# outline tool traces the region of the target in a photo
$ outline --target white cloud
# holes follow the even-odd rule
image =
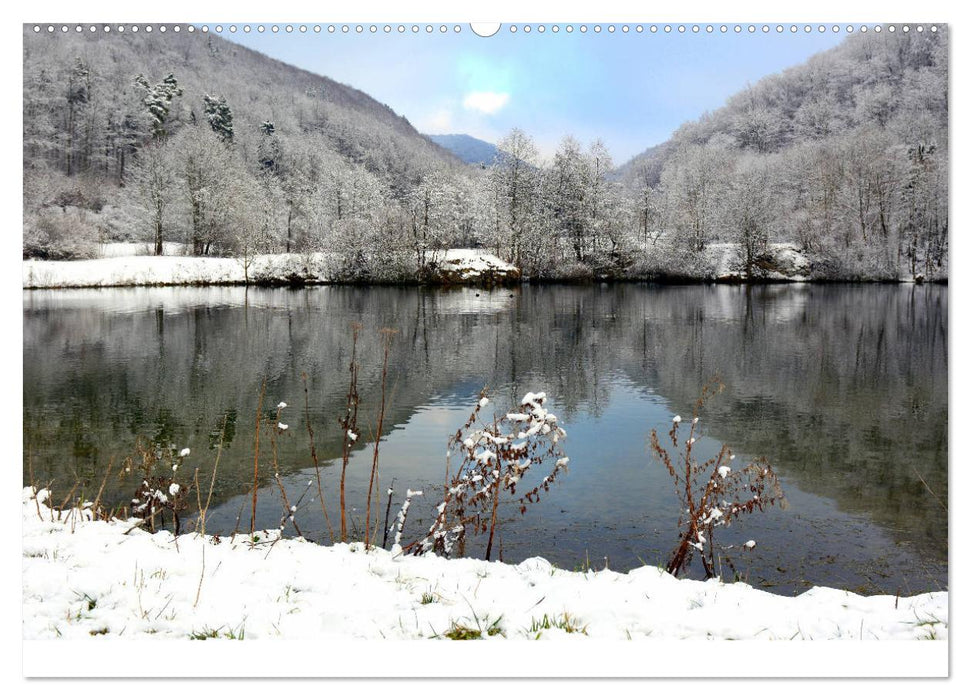
[[[509,99],[508,93],[485,92],[473,92],[465,96],[463,103],[463,107],[469,110],[473,110],[488,114],[494,114],[500,110],[508,103]]]

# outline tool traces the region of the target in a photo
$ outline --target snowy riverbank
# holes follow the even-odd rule
[[[262,532],[255,543],[247,536],[217,540],[188,533],[175,540],[167,531],[151,534],[124,522],[91,521],[76,510],[59,517],[23,490],[23,639],[162,639],[407,640],[469,637],[494,640],[572,639],[576,640],[741,639],[764,640],[927,640],[948,638],[948,593],[940,592],[899,599],[892,596],[865,597],[840,590],[817,588],[792,598],[759,591],[745,584],[679,580],[654,567],[643,567],[626,574],[607,570],[583,573],[560,570],[538,557],[513,565],[469,559],[400,556],[354,543],[327,547]]]
[[[28,289],[96,288],[113,287],[241,285],[293,286],[366,281],[346,274],[338,257],[328,253],[288,253],[256,255],[245,261],[241,258],[186,256],[182,244],[166,243],[163,256],[152,256],[145,244],[113,243],[103,245],[97,259],[64,261],[24,260],[22,264],[22,288]],[[534,278],[561,281],[636,281],[797,283],[815,281],[837,281],[815,270],[813,261],[792,243],[775,244],[748,269],[742,262],[737,244],[712,243],[692,261],[686,261],[661,238],[641,246],[638,254],[645,260],[655,260],[653,265],[636,264],[631,268],[596,273],[585,266],[568,266],[566,273]],[[446,285],[476,285],[488,287],[513,283],[521,279],[520,269],[486,250],[469,248],[429,251],[430,281]],[[918,282],[924,280],[905,275],[895,277],[879,274],[850,278],[844,281]],[[418,281],[417,271],[403,272],[396,279]]]
[[[240,285],[248,283],[276,285],[299,284],[321,284],[339,280],[334,256],[324,253],[302,254],[273,254],[253,256],[246,264],[239,258],[195,257],[170,254],[155,256],[145,254],[146,249],[133,244],[115,244],[104,252],[106,257],[88,260],[64,261],[24,260],[22,266],[23,289],[197,285]],[[441,260],[440,269],[443,278],[452,283],[498,282],[507,277],[518,277],[518,272],[514,266],[483,250],[471,249],[452,249],[437,253]]]

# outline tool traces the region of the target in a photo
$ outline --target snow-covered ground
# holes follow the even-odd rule
[[[147,247],[140,244],[105,244],[102,259],[67,261],[25,260],[22,267],[23,288],[75,288],[98,287],[224,284],[244,284],[248,278],[250,282],[284,283],[295,281],[310,283],[325,283],[332,279],[333,257],[325,253],[303,254],[274,254],[253,256],[247,271],[241,258],[194,257],[179,255],[180,245],[167,243],[166,254],[162,256],[150,255]],[[496,279],[517,272],[514,266],[483,250],[467,249],[451,249],[440,253],[444,272],[454,274],[459,280],[472,282],[480,278]]]
[[[100,258],[143,256],[154,256],[154,244],[147,242],[139,243],[123,242],[99,243],[98,250]],[[163,256],[185,255],[186,244],[166,241],[163,244]]]
[[[555,568],[543,559],[533,558],[516,565],[470,559],[403,556],[357,544],[322,546],[296,539],[279,539],[274,531],[217,540],[195,534],[148,533],[129,522],[89,521],[85,512],[71,511],[59,516],[28,489],[23,492],[23,639],[188,639],[381,640],[450,639],[464,635],[492,641],[548,639],[592,640],[727,639],[776,640],[942,640],[948,638],[948,593],[936,592],[903,599],[888,595],[865,597],[836,589],[815,588],[797,597],[785,597],[754,589],[746,584],[679,580],[650,565],[625,573],[610,571],[571,572]]]
[[[150,256],[135,255],[89,260],[67,261],[47,261],[29,260],[22,262],[23,288],[59,288],[170,285],[243,284],[247,278],[247,272],[242,259],[175,256]],[[251,282],[265,280],[285,282],[290,279],[323,282],[328,280],[328,256],[319,253],[308,255],[288,254],[260,255],[253,258],[248,270],[248,277]]]
[[[759,280],[800,282],[809,280],[811,269],[810,261],[793,243],[774,243],[769,245],[769,256],[770,268],[757,268],[754,272],[754,277]],[[728,243],[713,243],[708,246],[709,253],[714,260],[715,278],[719,280],[742,280],[747,278],[738,245]]]
[[[515,266],[484,250],[478,249],[449,249],[445,252],[443,267],[446,271],[453,271],[457,273],[463,278],[468,278],[490,274],[501,276],[518,272]]]

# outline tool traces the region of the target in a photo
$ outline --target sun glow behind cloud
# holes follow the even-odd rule
[[[474,92],[466,95],[463,101],[463,106],[465,109],[477,111],[490,115],[495,114],[503,108],[509,101],[509,93],[485,92]]]

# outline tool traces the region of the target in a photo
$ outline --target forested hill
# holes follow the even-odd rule
[[[730,239],[739,244],[746,269],[758,261],[767,241],[789,240],[813,259],[813,276],[848,279],[883,279],[947,277],[948,240],[948,29],[903,32],[898,24],[894,33],[887,27],[850,36],[839,45],[781,73],[767,77],[730,98],[725,106],[679,128],[670,140],[643,153],[621,168],[621,178],[638,197],[642,233],[659,230],[675,233],[691,249],[702,253],[711,241]]]
[[[255,173],[257,164],[273,172],[282,191],[300,189],[292,176],[339,170],[348,178],[363,177],[389,197],[401,196],[430,169],[463,167],[457,157],[420,135],[406,119],[359,90],[273,59],[252,50],[200,31],[161,32],[33,32],[31,26],[24,26],[24,144],[26,229],[41,215],[44,228],[54,227],[53,217],[63,217],[65,202],[100,215],[103,204],[117,208],[121,218],[89,216],[110,239],[130,225],[133,211],[117,188],[133,184],[133,167],[146,147],[159,148],[177,160],[194,148],[200,157],[210,144],[200,142],[213,135],[233,145],[231,157]],[[186,225],[172,208],[162,225]],[[296,238],[292,218],[306,218],[306,207],[291,214],[291,238]],[[60,212],[43,210],[52,203],[62,204]],[[178,231],[165,231],[166,238],[176,239]],[[177,163],[168,163],[173,171],[182,170]]]
[[[261,123],[271,121],[280,139],[322,137],[327,148],[378,173],[393,173],[404,164],[424,159],[456,162],[451,153],[426,140],[406,119],[360,90],[282,62],[207,33],[186,31],[148,34],[88,32],[36,33],[24,26],[24,91],[28,144],[50,149],[52,139],[71,145],[70,152],[51,154],[84,168],[92,158],[103,161],[105,144],[121,149],[140,134],[123,133],[126,120],[142,121],[144,93],[134,82],[139,74],[153,85],[172,74],[182,92],[169,109],[166,128],[170,133],[204,116],[204,95],[223,97],[232,110],[238,140],[258,141]]]
[[[872,32],[851,36],[837,46],[814,56],[802,64],[765,78],[731,97],[723,107],[682,125],[668,141],[647,149],[617,169],[625,179],[639,179],[652,187],[659,184],[661,170],[679,148],[695,144],[727,144],[740,150],[764,154],[851,134],[860,129],[886,132],[900,142],[934,142],[946,152],[948,133],[948,32],[943,24],[936,32]]]

